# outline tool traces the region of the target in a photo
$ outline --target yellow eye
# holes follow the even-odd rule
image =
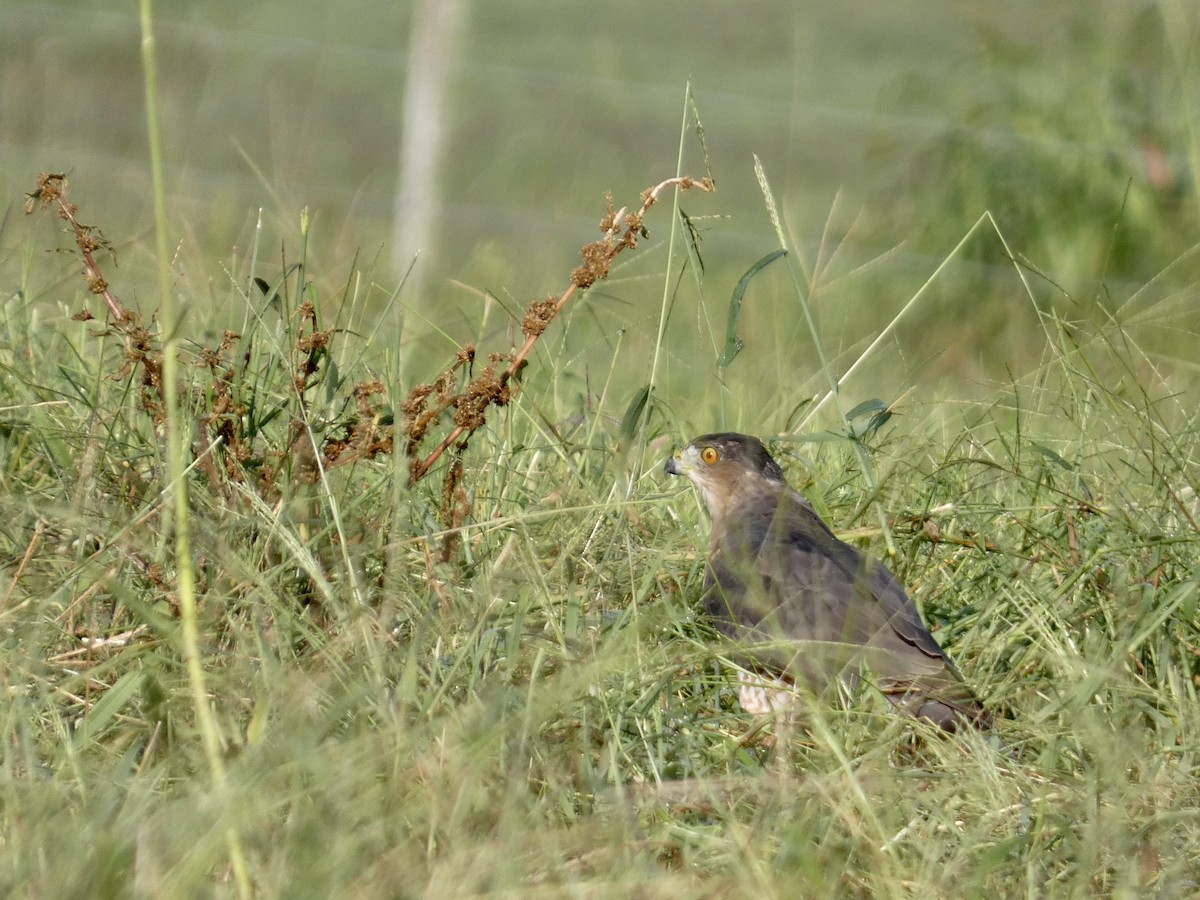
[[[706,464],[711,465],[716,463],[720,457],[720,455],[716,448],[709,446],[701,450],[701,458]]]

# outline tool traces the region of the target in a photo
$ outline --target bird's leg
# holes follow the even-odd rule
[[[793,773],[793,756],[795,737],[797,729],[797,717],[794,705],[787,705],[773,712],[774,726],[774,743],[769,768],[773,774],[782,779],[792,778]]]
[[[751,672],[739,668],[737,673],[739,682],[739,701],[744,710],[759,718],[751,733],[756,733],[768,724],[772,726],[772,737],[762,742],[770,751],[771,759],[768,767],[781,776],[790,771],[793,745],[797,728],[799,715],[795,684],[780,677],[757,672]]]
[[[791,778],[793,774],[793,757],[796,739],[800,724],[802,699],[798,696],[799,688],[794,684],[779,680],[778,686],[768,690],[769,703],[772,713],[775,740],[770,767],[774,774],[781,778]]]

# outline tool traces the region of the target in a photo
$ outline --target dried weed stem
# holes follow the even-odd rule
[[[583,263],[572,271],[570,284],[557,298],[551,297],[530,303],[522,322],[523,344],[510,358],[504,370],[497,376],[494,365],[504,357],[492,356],[492,363],[458,395],[446,397],[437,389],[462,361],[462,355],[433,385],[423,384],[414,388],[406,401],[404,427],[409,438],[410,486],[424,477],[443,454],[456,442],[463,451],[471,435],[485,423],[485,410],[491,405],[505,406],[512,397],[511,381],[526,363],[529,355],[546,328],[578,291],[586,289],[608,276],[613,262],[622,251],[636,248],[639,239],[647,235],[643,222],[647,212],[668,188],[713,190],[713,180],[683,176],[668,179],[642,193],[640,210],[629,214],[625,208],[615,211],[609,194],[607,211],[601,222],[602,239],[583,246],[580,251]],[[418,453],[420,443],[432,423],[451,406],[456,407],[455,426],[424,459]],[[445,402],[431,409],[427,408],[426,399],[440,393]],[[461,475],[461,466],[451,466],[447,478],[456,481]],[[444,488],[444,496],[455,495],[453,482]],[[475,348],[470,348],[471,359]]]

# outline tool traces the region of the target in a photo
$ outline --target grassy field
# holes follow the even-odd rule
[[[515,151],[463,162],[465,196],[503,182],[488,203],[542,212],[488,238],[485,217],[447,243],[469,302],[405,298],[399,276],[373,261],[386,225],[372,212],[337,234],[304,216],[286,165],[262,230],[236,179],[217,177],[210,216],[195,219],[169,168],[190,127],[166,114],[166,254],[159,253],[151,200],[122,205],[104,182],[146,186],[140,147],[122,167],[71,163],[67,200],[120,251],[116,259],[46,191],[20,216],[49,140],[2,173],[9,213],[0,232],[0,635],[0,887],[8,897],[259,896],[1188,897],[1200,892],[1200,683],[1196,231],[1194,22],[1167,3],[1051,22],[1035,46],[1014,38],[1037,16],[1009,3],[1007,24],[955,20],[928,42],[975,34],[1004,79],[897,82],[851,154],[875,160],[847,195],[797,210],[812,184],[774,163],[806,147],[817,174],[841,171],[833,142],[801,140],[799,80],[847,105],[883,78],[888,19],[840,35],[863,62],[856,86],[811,60],[785,85],[745,66],[682,118],[687,48],[596,43],[590,65],[639,83],[667,78],[674,122],[616,154],[630,167],[603,178],[574,151],[571,187],[545,192]],[[734,672],[698,611],[707,527],[697,496],[661,472],[666,455],[696,433],[731,427],[768,438],[789,476],[841,535],[887,560],[998,721],[1011,758],[972,735],[949,739],[895,715],[868,685],[846,706],[816,705],[796,741],[776,747],[773,726],[739,710]],[[596,239],[606,189],[620,208],[677,169],[717,177],[716,193],[666,191],[644,218],[651,237],[613,257],[610,277],[574,294],[577,245]],[[480,9],[480,83],[533,54],[531,29]],[[762,146],[733,139],[741,95],[785,112]],[[933,92],[960,115],[935,141],[905,136]],[[224,34],[262,27],[247,6],[230,4]],[[628,114],[603,95],[573,126]],[[544,71],[579,56],[542,36]],[[823,61],[844,46],[809,36],[798,45]],[[774,249],[788,250],[735,291],[738,278]],[[553,321],[529,296],[567,297]],[[168,353],[161,328],[178,314],[184,323]],[[343,26],[380,41],[352,7]],[[780,28],[757,39],[793,45],[799,32]],[[163,21],[171,43],[199,21]],[[174,60],[168,52],[161,90],[170,108]],[[275,33],[302,42],[303,15]],[[629,34],[656,35],[655,22],[632,19]],[[131,146],[146,123],[122,118]],[[180,310],[161,307],[163,276]],[[209,98],[234,70],[211,74]]]

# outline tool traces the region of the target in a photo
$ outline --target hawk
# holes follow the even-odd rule
[[[746,653],[745,665],[757,675],[741,672],[740,703],[750,713],[760,715],[785,709],[794,694],[790,686],[798,682],[818,691],[836,679],[852,687],[863,664],[874,672],[877,685],[895,708],[952,732],[963,724],[987,729],[991,720],[943,649],[932,636],[900,583],[885,566],[838,539],[801,494],[787,485],[782,470],[757,438],[735,433],[716,433],[698,437],[665,462],[668,475],[686,475],[699,490],[712,517],[712,531],[705,581],[705,610],[722,633],[736,640]]]

